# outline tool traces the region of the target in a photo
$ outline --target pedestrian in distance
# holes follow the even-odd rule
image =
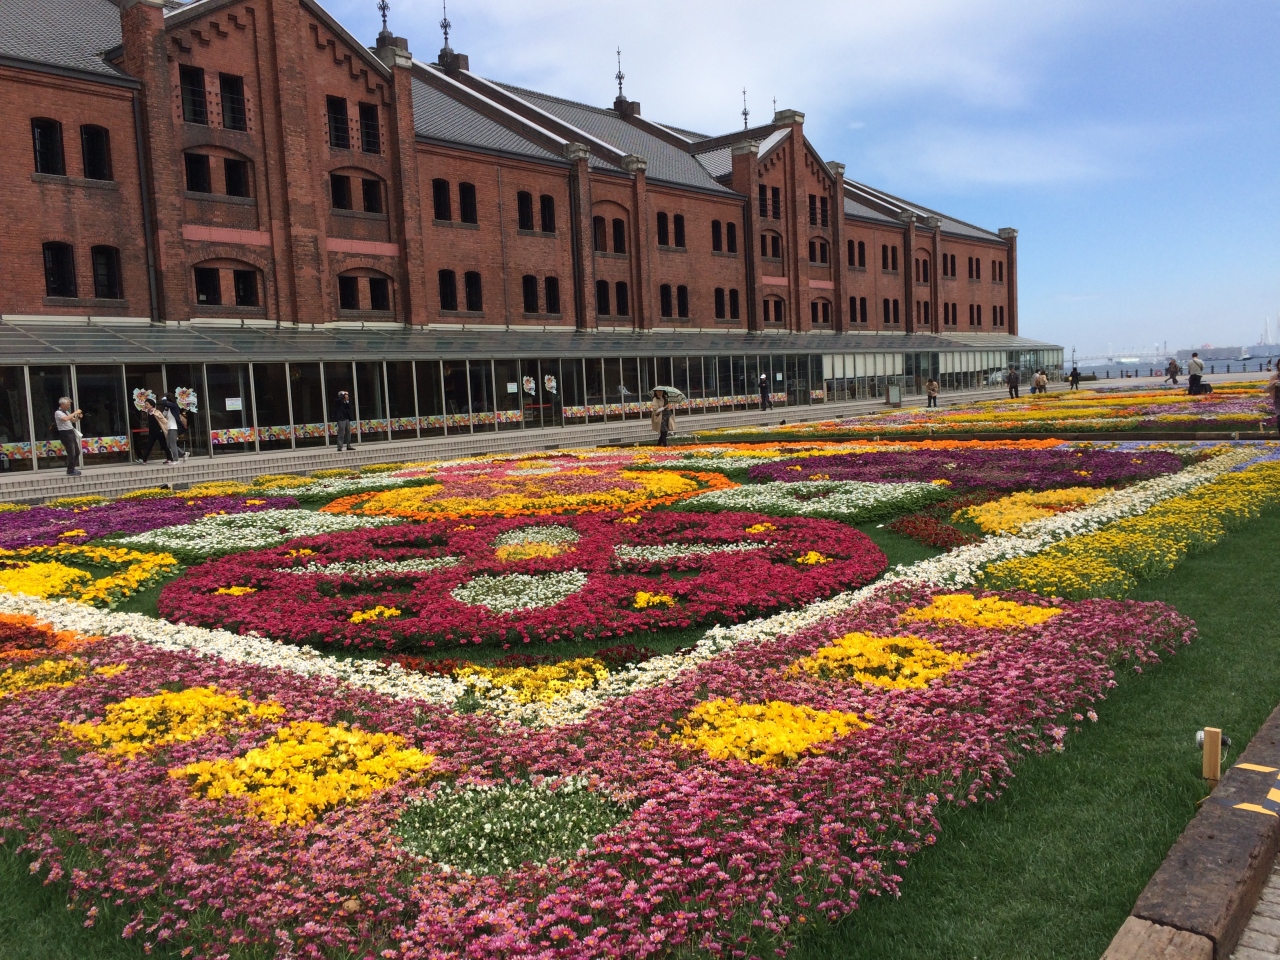
[[[1277,433],[1280,433],[1280,364],[1277,364],[1275,371],[1264,386],[1264,392],[1271,402],[1276,420]]]
[[[1008,390],[1010,399],[1015,399],[1019,398],[1019,393],[1020,379],[1018,370],[1010,366],[1007,381]]]
[[[178,445],[178,435],[180,422],[186,419],[179,406],[165,394],[161,396],[157,406],[164,419],[166,443],[168,454],[165,464],[171,465],[186,459],[188,454],[180,449]]]
[[[1070,390],[1078,390],[1079,384],[1081,377],[1080,373],[1077,367],[1073,366],[1069,376]]]
[[[353,417],[352,406],[348,392],[344,390],[338,393],[334,411],[337,424],[337,449],[340,453],[345,445],[347,450],[352,452],[353,448],[351,441],[351,424]]]
[[[54,412],[54,425],[64,448],[67,464],[67,476],[80,476],[81,472],[78,467],[81,450],[81,435],[78,426],[84,416],[81,409],[72,410],[72,400],[67,397],[61,397]]]
[[[927,400],[927,408],[935,408],[938,406],[937,401],[940,390],[939,382],[931,375],[925,384]]]
[[[654,390],[653,395],[653,407],[651,413],[651,423],[652,429],[659,433],[658,445],[665,447],[669,445],[669,435],[675,430],[675,423],[674,408],[665,392]]]
[[[1178,375],[1181,371],[1180,367],[1175,359],[1170,359],[1165,371],[1166,375],[1165,380],[1171,381],[1173,385],[1178,385]]]
[[[1188,392],[1191,395],[1199,395],[1202,391],[1202,380],[1204,367],[1204,363],[1199,359],[1198,352],[1193,352],[1187,368],[1189,385]]]
[[[166,431],[167,418],[149,399],[144,401],[143,415],[148,431],[146,440],[142,448],[139,462],[143,464],[147,463],[152,452],[158,442],[162,448],[168,450]]]
[[[770,395],[770,389],[767,375],[761,374],[759,382],[760,408],[761,412],[772,409],[774,405]]]

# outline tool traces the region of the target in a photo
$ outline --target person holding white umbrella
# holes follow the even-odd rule
[[[684,399],[684,394],[674,388],[659,386],[652,389],[653,407],[651,411],[651,423],[653,430],[659,433],[658,446],[669,446],[668,436],[675,430],[675,409],[674,404]]]

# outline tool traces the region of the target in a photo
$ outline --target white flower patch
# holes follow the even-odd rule
[[[685,501],[689,506],[801,516],[828,516],[850,522],[882,516],[934,502],[942,498],[939,489],[931,483],[872,483],[856,481],[806,481],[794,483],[780,482],[752,484],[702,494]]]
[[[392,518],[339,515],[300,510],[265,510],[261,512],[206,516],[192,523],[162,528],[120,539],[115,542],[144,549],[169,551],[190,556],[211,556],[218,553],[238,552],[274,546],[295,538],[390,524],[398,521]]]
[[[532,544],[554,544],[575,543],[580,540],[580,535],[573,528],[562,525],[553,524],[551,525],[527,526],[507,531],[499,535],[493,542],[494,547]]]
[[[727,544],[672,544],[649,546],[639,546],[619,545],[614,548],[615,555],[620,563],[635,562],[644,562],[648,563],[672,561],[689,557],[723,553],[753,551],[765,548],[768,544],[760,542],[739,542]]]
[[[387,561],[381,560],[338,562],[323,565],[313,562],[303,567],[285,568],[278,568],[276,572],[296,574],[308,574],[366,576],[390,573],[426,573],[456,565],[460,562],[460,558],[448,556],[436,558],[416,558],[399,561]]]
[[[587,584],[588,576],[583,571],[575,570],[536,575],[514,573],[496,576],[482,575],[453,589],[450,594],[459,602],[474,606],[483,606],[496,613],[511,613],[519,610],[553,606],[579,591]]]

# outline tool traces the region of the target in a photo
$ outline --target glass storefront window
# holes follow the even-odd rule
[[[603,360],[606,412],[608,420],[620,420],[624,418],[626,401],[632,399],[622,390],[621,361],[615,357]]]
[[[137,391],[146,391],[140,396],[149,396],[157,401],[165,392],[163,367],[159,364],[125,365],[125,382],[127,409],[130,425],[131,444],[135,460],[141,461],[144,452],[149,463],[159,453],[164,460],[164,441],[154,441],[148,450],[148,440],[150,434],[149,415],[137,408],[134,398]]]
[[[360,442],[388,440],[389,427],[382,362],[378,361],[362,361],[356,363],[356,391],[355,396]]]
[[[420,435],[424,437],[441,435],[445,433],[444,401],[440,362],[436,360],[421,360],[414,363],[417,391],[417,405]]]
[[[703,374],[702,357],[695,357],[679,358],[686,365],[687,385],[686,393],[690,400],[691,413],[703,413],[706,409],[705,399],[706,395]],[[680,373],[677,369],[677,379],[680,380]],[[682,386],[678,382],[675,386]]]
[[[585,391],[588,422],[598,422],[605,419],[605,378],[602,360],[589,358],[584,361]]]
[[[417,438],[418,434],[414,393],[415,387],[413,365],[412,361],[387,361],[385,365],[388,395],[388,415],[390,419],[390,433],[393,440]]]
[[[648,397],[642,393],[639,372],[640,365],[643,361],[633,357],[624,357],[621,361],[621,371],[622,379],[621,384],[624,406],[624,415],[629,419],[638,419],[645,416],[644,409],[644,404]]]
[[[26,380],[24,368],[19,366],[0,367],[0,470],[33,470],[34,466],[28,411]]]
[[[42,366],[29,368],[32,409],[36,430],[37,461],[39,469],[66,466],[65,454],[54,424],[54,411],[57,407],[59,398],[63,396],[71,397],[74,405],[70,366]]]
[[[466,361],[444,361],[443,366],[443,377],[446,425],[448,433],[471,433],[470,404]]]
[[[83,435],[83,463],[87,465],[125,463],[130,461],[130,418],[126,401],[123,366],[118,365],[76,366],[77,402],[84,413],[80,428]]]
[[[209,456],[210,441],[205,393],[204,369],[202,364],[166,364],[164,370],[166,394],[184,409],[187,422],[185,430],[180,425],[179,445],[194,456]]]
[[[274,451],[292,448],[292,439],[286,369],[284,363],[253,363],[252,368],[254,392],[255,420],[259,451]]]
[[[254,431],[251,425],[252,409],[252,396],[250,388],[249,364],[206,364],[205,375],[208,392],[208,415],[214,455],[255,451]]]
[[[313,363],[290,363],[288,367],[294,441],[296,447],[307,447],[324,446],[326,442],[324,395],[319,362]]]
[[[564,425],[586,423],[586,395],[584,382],[583,363],[582,359],[568,359],[559,363],[560,373],[560,392]]]
[[[491,432],[496,430],[496,416],[494,396],[494,387],[491,361],[486,360],[468,362],[468,372],[470,384],[470,400],[472,427],[473,432]]]
[[[358,417],[356,404],[355,381],[352,362],[325,362],[323,366],[324,386],[324,395],[327,406],[328,420],[327,432],[331,442],[335,442],[337,431],[336,411],[339,393],[344,391],[348,394],[353,417]],[[356,423],[352,423],[351,427],[353,440],[356,435]]]
[[[493,361],[496,398],[496,417],[498,430],[520,429],[523,421],[522,399],[527,388],[537,394],[537,383],[536,376],[532,376],[526,384],[522,378],[519,361],[514,359]]]

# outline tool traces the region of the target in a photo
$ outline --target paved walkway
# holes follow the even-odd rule
[[[1280,861],[1274,867],[1253,914],[1233,955],[1231,960],[1277,960],[1280,956]]]

